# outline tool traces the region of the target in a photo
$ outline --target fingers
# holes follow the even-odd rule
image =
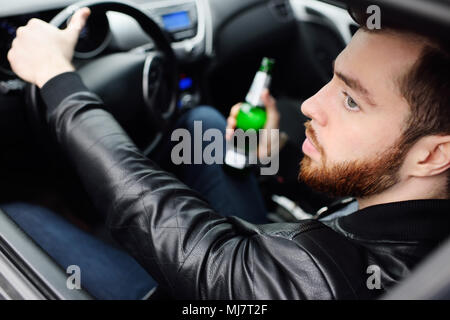
[[[16,29],[16,38],[14,40],[19,36],[23,35],[25,28],[25,26],[22,26]]]
[[[234,132],[234,130],[236,126],[236,119],[231,117],[230,116],[227,120],[226,135],[226,140],[230,140]]]
[[[231,117],[227,118],[227,129],[234,129],[236,126],[236,118],[234,118],[230,116]]]
[[[269,90],[265,89],[261,95],[262,101],[265,107],[266,107],[267,117],[265,128],[278,128],[279,118],[279,113],[276,104],[275,98],[271,96]],[[229,116],[227,119],[226,136],[226,140],[230,140],[235,130],[237,120],[236,119],[238,115],[240,108],[242,104],[240,103],[235,105],[231,108]]]
[[[77,38],[84,27],[89,16],[90,16],[91,12],[89,8],[85,7],[84,8],[78,9],[73,15],[66,29],[68,32],[75,34]]]
[[[232,117],[236,118],[239,112],[241,105],[241,103],[239,103],[235,105],[231,108],[230,113],[230,117]]]
[[[280,117],[280,113],[278,111],[277,104],[275,99],[270,93],[268,89],[265,89],[262,94],[261,97],[263,103],[266,108],[267,116],[267,118],[266,123],[264,127],[267,129],[277,129],[279,126]]]
[[[229,116],[227,119],[226,136],[226,140],[232,139],[231,138],[232,136],[235,128],[236,126],[236,119],[240,109],[241,105],[241,103],[235,105],[231,108]]]
[[[260,160],[277,155],[284,146],[285,146],[289,139],[289,136],[284,132],[280,132],[277,134],[269,133],[269,138],[266,131],[263,135],[258,147],[258,157]]]
[[[267,89],[265,89],[262,94],[261,97],[264,104],[267,112],[272,112],[270,111],[276,110],[276,102],[275,98],[271,96],[269,90]]]

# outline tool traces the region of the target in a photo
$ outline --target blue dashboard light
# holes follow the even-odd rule
[[[176,12],[168,14],[162,16],[164,27],[169,31],[173,31],[187,28],[189,27],[191,23],[189,15],[190,14],[186,11],[179,11],[181,12]]]
[[[179,82],[179,89],[182,91],[187,90],[191,88],[192,88],[193,82],[191,78],[187,77],[182,79]]]

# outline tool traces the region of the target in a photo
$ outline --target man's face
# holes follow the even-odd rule
[[[305,155],[301,165],[300,178],[314,188],[340,196],[349,195],[357,197],[364,197],[383,191],[396,183],[400,177],[399,172],[405,153],[399,144],[409,112],[409,105],[400,93],[398,79],[411,68],[419,56],[423,45],[403,35],[386,32],[378,33],[371,33],[360,30],[356,33],[348,46],[336,59],[333,79],[316,94],[302,104],[302,112],[312,120],[306,126],[307,137],[302,148]]]

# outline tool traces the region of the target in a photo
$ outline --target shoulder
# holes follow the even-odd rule
[[[285,282],[286,287],[293,286],[297,289],[301,288],[300,296],[295,298],[318,299],[355,299],[372,297],[374,293],[369,291],[366,284],[368,263],[365,254],[361,254],[363,249],[353,241],[317,220],[305,220],[294,223],[276,223],[256,226],[243,222],[243,227],[249,227],[256,233],[252,238],[252,243],[250,247],[254,250],[255,263],[260,265],[264,270],[270,264],[278,276],[283,275],[277,282]]]

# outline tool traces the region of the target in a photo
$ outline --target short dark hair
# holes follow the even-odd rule
[[[349,8],[349,13],[362,29],[368,32],[388,32],[405,33],[423,41],[424,46],[419,57],[411,69],[401,76],[398,80],[400,91],[410,105],[411,111],[404,130],[402,142],[405,147],[408,148],[421,138],[430,135],[450,135],[450,52],[448,44],[445,39],[436,38],[427,34],[420,33],[415,30],[408,29],[403,25],[397,24],[395,20],[387,21],[383,21],[381,30],[371,30],[366,27],[366,23],[368,15],[362,6],[354,6]],[[447,197],[450,198],[450,170],[447,170]]]

